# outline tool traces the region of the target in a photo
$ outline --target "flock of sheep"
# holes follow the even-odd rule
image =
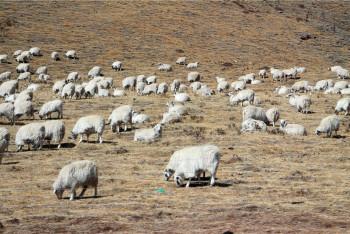
[[[303,67],[295,67],[283,70],[273,68],[260,70],[257,75],[252,73],[239,77],[237,81],[230,83],[223,77],[216,77],[217,88],[213,89],[203,82],[201,74],[197,71],[190,71],[187,76],[187,82],[177,79],[173,80],[169,85],[165,82],[157,84],[157,76],[153,75],[149,76],[141,75],[127,77],[122,80],[121,87],[111,90],[115,84],[115,80],[111,77],[104,77],[101,67],[95,66],[87,73],[89,81],[80,83],[81,77],[78,72],[70,72],[65,80],[56,81],[51,90],[57,95],[57,99],[49,101],[42,105],[39,111],[35,109],[33,103],[34,94],[40,87],[39,83],[31,83],[32,75],[36,74],[39,82],[48,82],[50,78],[47,66],[39,66],[35,72],[29,62],[37,56],[43,56],[40,48],[34,47],[27,51],[16,50],[13,55],[18,64],[15,71],[19,74],[17,79],[12,79],[12,73],[7,71],[0,74],[0,96],[4,98],[4,102],[0,106],[0,116],[7,118],[10,124],[15,124],[25,115],[34,119],[35,112],[43,121],[30,123],[22,126],[18,129],[15,139],[17,151],[21,151],[24,145],[31,146],[35,149],[41,149],[44,144],[56,143],[60,147],[65,134],[65,125],[63,121],[64,99],[76,99],[111,96],[117,97],[127,95],[165,95],[169,92],[174,93],[174,99],[167,103],[168,109],[160,120],[151,128],[141,128],[134,131],[134,141],[143,142],[153,142],[162,137],[162,129],[164,125],[179,122],[188,112],[187,102],[191,101],[191,96],[188,91],[192,90],[192,94],[207,97],[220,93],[225,93],[229,95],[228,104],[233,105],[242,104],[242,117],[241,132],[267,131],[268,124],[274,127],[280,118],[280,111],[276,106],[266,110],[258,106],[262,103],[252,87],[265,81],[269,76],[275,81],[283,82],[287,80],[300,78],[307,70]],[[177,186],[181,186],[186,179],[188,188],[192,179],[198,178],[207,171],[211,174],[210,185],[215,185],[215,178],[220,159],[220,149],[214,145],[199,145],[186,147],[173,153],[164,171],[164,179],[168,180],[172,175]],[[71,138],[76,139],[80,136],[79,144],[85,135],[89,143],[89,135],[97,134],[98,142],[103,143],[103,135],[106,125],[110,126],[112,132],[132,130],[134,124],[141,125],[150,121],[150,117],[145,114],[135,112],[133,106],[127,105],[122,105],[113,110],[106,121],[102,115],[94,115],[84,116],[77,120],[71,132]],[[331,79],[318,81],[313,87],[308,81],[302,80],[295,82],[291,87],[283,86],[276,88],[275,93],[288,97],[290,105],[303,114],[309,113],[312,102],[309,92],[323,91],[327,94],[335,94],[350,95],[350,85],[345,79],[350,78],[348,70],[339,66],[334,66],[329,69],[342,80],[335,82]],[[71,191],[70,200],[76,199],[76,188],[82,187],[81,198],[88,187],[94,187],[97,196],[98,174],[97,167],[94,162],[85,160],[74,162],[62,168],[53,186],[57,198],[61,199],[65,188]],[[323,133],[330,137],[339,130],[340,122],[339,115],[331,115],[321,120],[315,131],[317,135]],[[283,134],[307,136],[307,131],[304,126],[281,119],[279,129]],[[0,132],[0,164],[2,159],[2,153],[7,150],[10,140],[10,135],[8,129],[1,127]],[[350,97],[343,97],[335,105],[335,114],[344,111],[347,116],[350,110]],[[187,63],[186,57],[181,57],[176,60],[176,64],[190,70],[194,70],[199,66],[199,62]],[[172,65],[160,63],[157,69],[162,72],[172,72]],[[66,60],[79,59],[75,50],[70,50],[65,53]],[[123,63],[115,60],[111,65],[112,69],[116,71],[123,71]],[[61,58],[59,52],[51,52],[51,59],[58,62]],[[10,59],[8,55],[0,55],[0,63],[8,63]],[[28,86],[19,93],[19,82],[28,81]],[[57,120],[49,120],[54,113],[57,113]]]

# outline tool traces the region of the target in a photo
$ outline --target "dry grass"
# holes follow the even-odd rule
[[[86,143],[74,146],[68,138],[62,150],[49,149],[15,153],[14,141],[0,168],[0,232],[18,233],[71,232],[163,232],[180,233],[191,232],[218,233],[228,230],[235,232],[345,233],[350,230],[349,173],[350,166],[349,143],[349,118],[344,116],[339,138],[316,137],[313,133],[321,118],[330,114],[339,96],[313,95],[312,114],[304,115],[296,112],[284,97],[276,97],[271,92],[278,84],[268,79],[264,84],[252,87],[264,101],[263,108],[279,105],[284,119],[305,125],[310,135],[304,137],[289,137],[276,134],[241,134],[237,133],[241,120],[241,107],[228,107],[228,96],[220,95],[204,98],[192,95],[191,114],[184,121],[166,127],[162,139],[152,144],[139,144],[132,141],[133,131],[116,135],[106,130],[104,144]],[[103,66],[105,75],[114,77],[118,87],[122,78],[129,75],[157,73],[161,81],[171,82],[175,78],[185,80],[187,72],[183,67],[175,66],[172,73],[158,73],[153,65],[159,62],[174,63],[177,56],[186,55],[192,61],[201,61],[199,70],[204,76],[204,81],[215,88],[214,76],[221,75],[232,81],[239,75],[254,71],[264,66],[288,67],[303,64],[309,71],[302,77],[310,82],[335,76],[325,70],[330,64],[337,63],[349,67],[349,16],[350,3],[346,2],[328,3],[288,2],[198,1],[176,1],[66,2],[60,1],[38,2],[11,2],[0,2],[0,25],[5,28],[1,40],[0,52],[11,54],[14,50],[40,46],[45,55],[32,61],[33,66],[48,65],[49,73],[55,80],[65,78],[69,71],[78,71],[86,76],[88,69],[95,65]],[[222,149],[222,160],[218,174],[218,187],[198,186],[188,189],[175,187],[174,183],[162,181],[162,172],[172,152],[185,146],[199,143],[215,143]],[[96,161],[100,169],[100,197],[83,199],[72,202],[56,199],[51,190],[51,185],[61,166],[78,159],[90,159]],[[154,125],[166,108],[165,103],[172,97],[135,97],[132,92],[125,97],[65,101],[65,119],[67,134],[79,117],[98,112],[107,118],[112,109],[122,104],[130,104],[150,115]],[[76,49],[81,59],[72,62],[65,60],[55,63],[49,59],[49,53],[54,50],[62,53],[69,49]],[[48,83],[34,98],[37,107],[54,98]],[[109,66],[114,59],[123,60],[126,70],[116,73]],[[307,41],[300,41],[300,32],[307,32],[317,37]],[[0,65],[0,72],[8,70],[14,71],[16,63]],[[5,120],[0,121],[10,129],[13,139],[19,126],[8,126]],[[165,194],[156,193],[157,188],[165,188]],[[336,34],[332,28],[332,21],[337,23]],[[31,122],[22,119],[21,124]]]

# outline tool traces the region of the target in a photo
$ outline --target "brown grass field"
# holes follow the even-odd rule
[[[99,98],[64,101],[64,119],[66,126],[65,146],[60,150],[45,148],[40,151],[15,152],[14,138],[18,127],[33,120],[24,118],[15,126],[10,126],[5,118],[0,118],[1,125],[10,129],[11,135],[10,152],[5,154],[0,170],[0,233],[106,233],[221,233],[227,231],[238,233],[350,233],[350,119],[341,114],[342,122],[338,138],[317,137],[313,132],[322,118],[333,113],[333,108],[340,96],[315,92],[311,95],[313,102],[311,114],[301,114],[289,105],[287,98],[276,96],[271,90],[280,85],[269,78],[263,84],[250,86],[263,101],[262,107],[279,106],[282,117],[292,123],[298,123],[307,127],[308,137],[293,137],[272,133],[240,134],[238,130],[241,123],[241,106],[228,106],[228,96],[221,94],[206,98],[191,93],[190,114],[180,123],[166,125],[161,140],[151,144],[133,143],[134,130],[115,135],[107,126],[103,144],[85,143],[76,146],[68,137],[75,122],[81,116],[97,113],[107,118],[112,110],[122,104],[129,104],[151,116],[150,126],[160,121],[162,113],[166,111],[166,102],[172,98],[170,92],[166,97],[153,96],[141,97],[129,91],[124,98]],[[318,80],[331,78],[337,80],[336,76],[326,69],[336,64],[350,68],[350,3],[343,1],[199,1],[0,1],[0,53],[12,54],[14,50],[39,46],[45,56],[34,58],[31,63],[34,68],[47,64],[52,80],[65,79],[69,71],[77,71],[87,80],[87,72],[94,65],[102,66],[105,75],[114,77],[116,86],[120,87],[122,78],[130,75],[155,74],[163,81],[170,83],[176,78],[186,81],[187,69],[175,65],[176,57],[187,56],[190,61],[200,61],[199,72],[204,76],[203,81],[214,89],[216,85],[214,77],[220,74],[232,82],[240,75],[256,71],[263,66],[286,68],[298,65],[307,67],[308,71],[301,77],[313,84]],[[173,151],[185,146],[206,143],[217,144],[223,153],[217,176],[217,186],[210,187],[203,183],[188,189],[176,187],[172,180],[168,182],[162,181],[162,173]],[[87,191],[86,198],[71,202],[67,199],[57,200],[52,191],[52,184],[60,169],[71,161],[85,159],[94,160],[99,168],[99,198],[91,198],[92,190]],[[52,83],[43,84],[33,99],[38,109],[45,102],[53,99]],[[80,59],[75,61],[62,60],[54,63],[49,56],[52,51],[58,51],[62,55],[68,49],[76,49]],[[160,62],[173,64],[174,71],[167,73],[157,71],[155,64]],[[115,59],[122,60],[126,70],[119,72],[113,71],[110,66]],[[15,73],[16,62],[11,58],[13,64],[0,64],[0,73],[9,70]],[[307,32],[316,37],[303,41],[300,37],[301,32]],[[162,187],[166,193],[156,192]],[[292,85],[296,81],[290,80],[287,85]]]

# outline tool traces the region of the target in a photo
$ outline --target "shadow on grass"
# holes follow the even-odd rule
[[[199,179],[201,180],[191,180],[190,187],[203,187],[210,186],[210,177],[207,177],[203,178],[203,177]],[[216,181],[214,186],[219,187],[229,187],[233,185],[233,181]],[[182,187],[186,186],[186,183],[184,183],[184,185]]]
[[[2,165],[14,165],[19,163],[19,161],[16,161],[12,162],[6,162],[4,163],[3,161]]]
[[[73,200],[78,200],[93,199],[97,199],[112,196],[110,195],[99,195],[97,196],[89,196],[77,197]],[[69,196],[67,197],[62,198],[62,199],[67,200],[71,199],[70,198]]]

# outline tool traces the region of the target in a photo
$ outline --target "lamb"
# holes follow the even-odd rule
[[[186,93],[176,93],[174,96],[174,100],[177,102],[183,103],[186,102],[191,101],[191,100],[188,94]]]
[[[114,69],[116,71],[121,71],[122,69],[122,62],[120,61],[114,61],[112,64],[112,69]]]
[[[120,89],[116,88],[115,90],[114,88],[113,95],[112,96],[116,97],[120,97],[125,96],[125,91],[122,89]]]
[[[61,97],[65,99],[66,99],[68,96],[71,100],[75,92],[75,84],[73,83],[69,83],[67,84],[63,87],[61,94]]]
[[[85,98],[91,98],[97,94],[98,92],[98,86],[96,82],[92,80],[84,87],[85,93],[84,91]]]
[[[149,121],[150,119],[150,117],[149,116],[145,114],[141,114],[134,112],[132,114],[132,124],[141,124]]]
[[[267,70],[266,69],[262,69],[258,71],[260,72],[258,74],[260,78],[264,79],[268,77],[267,74]]]
[[[334,130],[336,136],[339,129],[340,123],[340,119],[335,115],[331,115],[322,119],[319,125],[316,129],[315,133],[317,134],[315,135],[319,135],[322,133],[326,133],[327,137],[331,137]]]
[[[127,77],[122,80],[122,85],[123,89],[129,89],[134,90],[136,83],[136,77],[132,76],[128,77]]]
[[[199,72],[189,72],[187,76],[187,78],[188,82],[193,82],[198,81],[202,78],[201,77]]]
[[[333,87],[334,85],[334,84],[333,80],[329,79],[325,80],[321,80],[316,83],[314,89],[319,91],[326,90],[329,88]]]
[[[69,189],[71,193],[70,198],[71,201],[75,199],[76,195],[76,189],[80,187],[83,188],[79,196],[80,199],[84,194],[88,187],[94,187],[94,196],[97,197],[98,175],[98,170],[96,165],[93,161],[83,160],[80,161],[76,161],[69,164],[63,167],[60,171],[58,176],[53,184],[53,191],[55,195],[56,195],[58,199],[62,199],[63,194],[65,189]]]
[[[37,68],[36,73],[38,75],[43,74],[47,74],[48,73],[48,69],[47,66],[41,66]]]
[[[264,113],[266,113],[266,117],[269,123],[272,123],[273,127],[275,127],[275,124],[278,120],[280,116],[280,113],[278,108],[274,107],[269,109]]]
[[[231,83],[231,88],[235,91],[237,91],[245,89],[246,85],[246,82],[243,80],[239,81],[236,81]]]
[[[197,82],[193,82],[190,84],[190,88],[191,87],[193,92],[195,92],[201,88],[202,84],[201,82],[195,81]]]
[[[65,133],[65,126],[62,120],[50,120],[44,122],[43,125],[45,128],[45,135],[44,139],[49,142],[47,143],[50,145],[51,140],[52,141],[58,144],[57,148],[58,150],[61,146],[61,143],[64,137]]]
[[[40,119],[44,119],[43,118],[47,119],[49,117],[51,120],[51,114],[55,112],[59,113],[57,118],[63,118],[63,101],[58,99],[55,100],[51,101],[45,103],[41,108],[39,112],[39,115]]]
[[[153,93],[155,94],[157,93],[158,85],[155,83],[151,83],[153,84],[146,85],[143,90],[141,94],[144,95],[149,95]]]
[[[31,80],[31,73],[29,72],[23,72],[25,73],[20,73],[18,77],[17,76],[17,80],[26,80],[30,82]]]
[[[33,103],[30,101],[19,99],[17,98],[14,103],[14,113],[15,119],[19,119],[21,116],[25,115],[29,117],[33,117],[31,118],[34,119],[34,110]]]
[[[173,80],[173,81],[171,85],[171,88],[170,88],[173,93],[176,93],[179,89],[181,83],[180,80],[177,79]]]
[[[15,52],[14,50],[13,57],[15,58],[20,55],[23,51],[21,50],[16,50]]]
[[[249,101],[250,104],[253,104],[254,100],[254,98],[255,94],[253,90],[249,89],[239,91],[236,95],[231,95],[229,101],[231,105],[237,105],[240,101],[242,106],[244,101]]]
[[[158,65],[158,70],[160,71],[164,71],[168,72],[172,71],[172,66],[169,64],[162,64],[162,63]]]
[[[147,77],[146,80],[146,84],[148,84],[149,85],[157,82],[157,76],[152,75],[152,76]]]
[[[303,81],[298,81],[293,84],[291,88],[292,91],[295,92],[301,92],[308,91],[309,84],[308,81],[301,80]]]
[[[12,103],[1,103],[0,106],[0,117],[3,116],[7,118],[10,122],[12,124],[16,123],[15,122],[15,118],[14,111],[15,107],[14,106]]]
[[[120,127],[123,123],[124,125],[124,131],[127,131],[127,126],[129,123],[132,129],[132,114],[133,110],[132,106],[128,105],[123,105],[113,110],[111,114],[108,119],[108,124],[111,124],[111,128],[112,132],[120,132]]]
[[[183,104],[184,103],[176,103],[176,104],[173,102],[169,102],[171,103],[167,103],[168,108],[168,112],[170,113],[172,112],[176,113],[181,116],[186,115],[188,114],[188,110],[187,109]]]
[[[167,112],[163,114],[163,118],[162,119],[161,124],[172,123],[180,122],[181,121],[181,117],[178,113],[174,112]]]
[[[67,83],[74,82],[78,80],[79,78],[80,80],[79,73],[77,72],[70,72],[67,77],[66,80]]]
[[[78,136],[80,133],[81,137],[79,142],[80,144],[83,140],[83,135],[86,134],[87,138],[87,142],[89,142],[89,135],[96,133],[98,134],[98,142],[101,144],[103,141],[102,136],[105,126],[105,122],[102,116],[98,115],[88,115],[90,116],[81,117],[76,123],[71,133],[71,137],[75,140]]]
[[[37,123],[33,122],[35,123],[30,123],[20,127],[16,134],[15,143],[17,147],[17,152],[22,150],[23,146],[28,143],[28,150],[30,150],[30,145],[32,145],[34,149],[38,149],[37,148],[41,149],[42,147],[45,135],[45,128],[42,123]]]
[[[8,130],[6,128],[0,127],[0,164],[2,164],[3,152],[8,151],[8,147],[10,142],[10,134]]]
[[[309,96],[305,95],[300,96],[292,94],[293,95],[289,95],[289,101],[290,105],[295,106],[298,112],[305,113],[303,114],[309,113],[309,109],[312,103],[311,99]]]
[[[79,59],[75,50],[68,50],[65,54],[65,56],[69,59]]]
[[[274,92],[278,94],[279,95],[285,95],[291,93],[291,89],[285,86],[279,86],[281,87],[277,87]]]
[[[283,81],[281,80],[285,77],[283,71],[279,70],[280,69],[270,68],[270,72],[272,76],[272,79],[275,81]]]
[[[19,64],[16,68],[16,72],[19,73],[30,72],[30,65],[27,63],[23,63]]]
[[[220,151],[218,147],[214,145],[201,145],[199,146],[194,146],[186,147],[180,150],[175,152],[172,156],[173,160],[171,159],[166,168],[164,174],[165,178],[169,178],[174,172],[174,180],[177,186],[181,186],[184,179],[188,178],[188,181],[185,187],[189,187],[192,178],[197,177],[202,173],[207,171],[211,174],[210,185],[211,186],[215,185],[215,179],[220,159]]]
[[[305,127],[301,125],[297,124],[288,124],[286,120],[281,119],[280,122],[280,131],[284,133],[284,134],[298,136],[306,136],[307,134]]]
[[[135,141],[148,142],[152,142],[156,140],[161,137],[162,133],[162,125],[160,124],[158,124],[154,126],[156,127],[143,129],[138,129],[135,131],[134,140]]]
[[[18,81],[16,80],[8,80],[10,81],[6,81],[0,85],[0,97],[5,97],[3,96],[14,94],[15,92],[18,88]]]
[[[248,107],[244,107],[242,111],[242,117],[243,121],[248,120],[246,119],[251,119],[263,121],[265,123],[269,123],[269,121],[263,108],[259,107],[251,106],[246,106]]]
[[[42,55],[41,52],[40,48],[36,47],[31,47],[29,51],[32,56],[41,56]]]
[[[10,80],[11,78],[11,74],[13,74],[9,71],[5,72],[4,72],[0,74],[0,80],[1,82],[6,80]]]
[[[339,90],[343,89],[348,88],[348,81],[342,80],[344,81],[339,81],[334,84],[334,88],[337,89],[341,89]]]
[[[249,132],[260,131],[264,131],[264,133],[267,129],[267,124],[266,126],[265,122],[259,120],[248,118],[250,119],[247,119],[242,122],[241,131],[242,132]]]
[[[51,79],[50,76],[50,75],[45,74],[41,74],[38,76],[38,80],[41,81],[45,82],[45,83]]]
[[[146,85],[146,83],[141,81],[139,82],[137,82],[136,87],[136,91],[138,95],[141,95]]]
[[[200,62],[196,62],[192,63],[188,63],[186,67],[189,69],[193,69],[198,67],[199,63]]]
[[[56,81],[53,86],[52,91],[56,94],[61,94],[63,88],[66,84],[66,81],[64,80],[58,80],[60,81]]]
[[[88,78],[93,78],[98,76],[102,76],[102,68],[98,66],[95,66],[89,70],[88,74]]]
[[[60,60],[59,53],[57,52],[52,52],[51,55],[51,59],[53,59],[55,61],[59,61]]]
[[[244,81],[246,83],[252,83],[253,80],[255,80],[255,75],[254,73],[250,73],[239,77],[238,80],[240,81]]]
[[[8,63],[7,58],[8,60],[8,58],[7,54],[0,54],[0,64],[3,63]]]
[[[176,64],[182,65],[186,65],[186,57],[180,57],[176,60]]]
[[[158,87],[157,92],[158,95],[162,95],[166,94],[168,90],[168,86],[167,83],[163,82],[161,83],[160,83]]]
[[[338,114],[340,112],[344,111],[346,116],[347,115],[348,115],[350,111],[350,97],[347,97],[343,98],[339,100],[338,101],[335,108],[335,113]]]

